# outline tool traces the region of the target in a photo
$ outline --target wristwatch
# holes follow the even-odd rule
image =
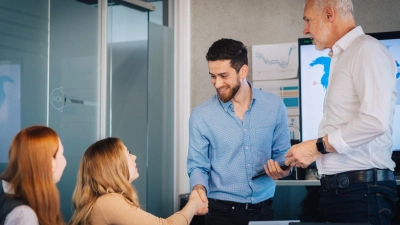
[[[322,137],[321,137],[317,139],[316,145],[317,149],[321,154],[325,154],[330,153],[326,151],[325,143],[324,142]]]

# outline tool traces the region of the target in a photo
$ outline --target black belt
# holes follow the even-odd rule
[[[263,208],[264,207],[268,207],[272,205],[272,200],[271,198],[264,201],[257,203],[254,204],[250,203],[240,203],[236,202],[228,201],[214,199],[210,199],[208,200],[214,201],[218,203],[231,206],[233,209],[236,208],[244,209],[249,210],[258,210]]]
[[[347,188],[350,184],[361,183],[375,182],[384,181],[395,181],[395,179],[393,171],[386,169],[371,169],[367,170],[353,171],[348,172],[340,173],[332,175],[322,175],[322,178],[320,180],[322,188],[327,190],[334,189]]]

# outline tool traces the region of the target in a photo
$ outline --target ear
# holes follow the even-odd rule
[[[333,7],[329,6],[324,9],[324,13],[328,22],[331,23],[332,23],[335,18],[336,14],[336,13]]]
[[[247,77],[248,71],[248,65],[244,64],[240,70],[239,73],[240,78],[242,79]]]

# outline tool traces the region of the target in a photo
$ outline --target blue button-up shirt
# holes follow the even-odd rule
[[[206,188],[208,198],[245,203],[258,203],[274,196],[276,183],[267,175],[251,181],[251,178],[264,170],[263,165],[267,164],[268,158],[280,162],[286,161],[284,155],[290,147],[290,137],[287,119],[287,110],[281,99],[276,95],[252,88],[252,94],[253,98],[249,108],[245,113],[243,121],[235,116],[234,106],[231,101],[223,103],[217,95],[195,108],[190,116],[189,129],[190,134],[187,164],[191,190],[197,184],[201,184]]]

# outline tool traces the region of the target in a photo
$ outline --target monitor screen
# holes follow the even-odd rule
[[[299,46],[299,94],[300,102],[299,107],[300,111],[299,113],[301,136],[301,141],[318,138],[318,127],[323,115],[323,103],[330,70],[330,58],[328,55],[329,49],[322,51],[317,51],[310,38],[301,38],[298,40]],[[392,136],[393,144],[392,150],[400,150],[400,138],[393,138],[396,137],[400,137],[400,31],[391,32],[371,33],[367,34],[379,39],[387,48],[395,60],[397,67],[397,72],[396,76],[398,96],[395,108],[395,113],[393,121],[393,132]]]

